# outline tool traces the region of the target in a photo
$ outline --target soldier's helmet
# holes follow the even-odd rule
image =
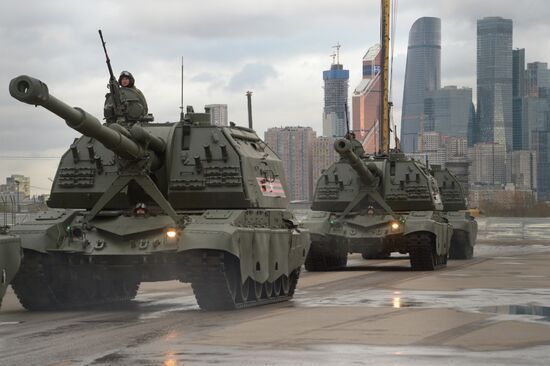
[[[120,84],[123,77],[128,77],[130,82],[128,86],[129,87],[133,87],[135,82],[135,80],[132,74],[128,71],[122,71],[119,77],[118,82]]]

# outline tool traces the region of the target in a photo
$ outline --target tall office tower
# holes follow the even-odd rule
[[[219,126],[228,126],[228,115],[227,104],[211,104],[205,105],[205,109],[210,114],[211,124]]]
[[[512,59],[512,109],[513,131],[512,144],[513,150],[522,150],[527,147],[524,144],[524,137],[523,129],[524,125],[523,120],[523,108],[525,93],[525,49],[518,49],[513,50]]]
[[[527,136],[524,140],[528,146],[524,149],[535,150],[537,159],[537,192],[538,200],[543,201],[550,200],[550,72],[546,63],[538,62],[528,63],[525,75],[526,83],[526,92],[527,96],[524,99],[523,122],[524,126],[523,131]]]
[[[468,127],[472,122],[475,117],[474,108],[472,100],[472,90],[469,88],[458,88],[455,86],[446,86],[440,89],[428,92],[426,94],[424,109],[424,131],[435,131],[447,136],[464,137],[468,137]]]
[[[401,147],[404,152],[415,152],[418,145],[418,135],[423,129],[424,100],[427,92],[431,92],[440,88],[441,52],[441,19],[432,17],[425,17],[417,19],[410,30],[408,47],[402,110],[401,135]]]
[[[428,131],[418,134],[418,143],[417,152],[425,155],[426,162],[432,165],[440,165],[441,167],[445,167],[446,159],[446,149],[443,143],[444,137],[440,133],[433,131]],[[416,154],[414,153],[408,153],[411,154]]]
[[[312,159],[312,177],[313,189],[315,190],[317,180],[321,175],[322,171],[327,168],[333,163],[339,159],[339,155],[336,152],[334,148],[334,143],[336,140],[336,138],[330,137],[321,137],[314,138],[313,144],[311,149]]]
[[[336,45],[336,51],[335,58],[329,70],[323,71],[324,89],[323,131],[323,136],[332,137],[343,137],[347,131],[346,118],[346,108],[348,97],[349,70],[345,70],[339,60],[339,51],[340,45]]]
[[[362,142],[367,153],[375,153],[379,150],[378,127],[380,119],[381,86],[381,46],[377,44],[369,49],[363,58],[362,71],[362,80],[353,92],[352,99],[352,113],[353,129],[358,140]]]
[[[537,173],[537,199],[540,201],[550,201],[550,131],[545,130],[543,131],[532,131],[532,144],[533,148],[536,152],[537,164],[536,175]]]
[[[534,149],[533,140],[533,133],[536,131],[550,131],[550,98],[546,98],[544,93],[542,97],[534,96],[525,96],[523,103],[523,111],[522,118],[523,126],[522,130],[523,140],[523,149],[530,150]],[[540,88],[542,90],[548,90]]]
[[[447,160],[454,160],[458,159],[460,160],[464,158],[468,155],[467,139],[465,137],[447,136],[444,139],[443,143],[445,147],[446,151],[446,156]]]
[[[269,128],[265,133],[265,141],[277,154],[283,162],[288,183],[290,200],[310,200],[313,192],[312,183],[312,159],[311,148],[316,135],[315,131],[310,127],[303,127],[297,126],[293,127]]]
[[[505,146],[506,151],[512,151],[512,134],[513,130],[512,109],[512,39],[513,25],[512,20],[499,17],[487,17],[477,21],[477,107],[479,118],[481,138],[481,142],[494,142]]]
[[[529,189],[536,190],[537,184],[537,165],[536,152],[529,150],[519,150],[511,152],[509,159],[511,167],[511,182],[514,183],[517,189]]]
[[[500,185],[506,183],[505,160],[505,145],[494,143],[479,143],[469,150],[470,159],[471,163],[472,161],[470,183],[486,185]]]
[[[547,69],[547,63],[537,62],[527,64],[527,69],[525,73],[525,96],[523,97],[522,112],[522,148],[526,150],[534,150],[536,147],[533,141],[535,132],[550,131],[550,70]],[[536,146],[547,140],[539,135]],[[539,161],[543,165],[545,161],[545,156],[541,155]],[[537,149],[541,149],[540,145]]]
[[[526,82],[526,92],[529,96],[534,97],[538,97],[540,94],[540,88],[550,88],[550,71],[547,63],[539,62],[527,63],[527,68],[525,76]]]
[[[474,106],[472,119],[469,121],[468,128],[468,135],[467,139],[468,147],[473,147],[476,143],[480,142],[479,116]]]

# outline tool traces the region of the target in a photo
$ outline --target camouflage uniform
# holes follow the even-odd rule
[[[124,71],[119,75],[118,83],[120,87],[120,92],[121,100],[124,101],[126,108],[125,119],[131,121],[136,121],[148,114],[148,108],[145,96],[139,89],[135,87],[135,80],[132,74],[128,71]],[[104,115],[108,123],[112,123],[116,122],[117,118],[115,115],[115,105],[111,93],[107,93],[104,108]],[[128,86],[122,86],[121,83],[123,77],[128,77],[130,81]]]

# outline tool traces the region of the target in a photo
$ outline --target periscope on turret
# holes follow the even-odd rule
[[[382,155],[363,156],[360,149],[356,149],[353,139],[338,139],[333,146],[341,159],[326,169],[317,182],[311,209],[303,222],[310,231],[312,245],[305,264],[307,270],[314,271],[331,270],[346,267],[348,253],[361,253],[365,259],[386,258],[393,252],[409,254],[412,270],[433,270],[445,266],[448,257],[452,228],[445,218],[442,211],[443,207],[437,183],[425,166],[395,151]]]
[[[30,310],[74,308],[99,303],[128,301],[135,297],[140,283],[146,281],[178,280],[191,283],[199,306],[204,309],[234,309],[287,300],[292,298],[310,243],[308,230],[300,226],[289,209],[283,165],[274,152],[250,129],[236,126],[222,127],[211,125],[207,114],[190,112],[179,122],[152,123],[152,117],[120,90],[114,80],[106,105],[118,94],[117,112],[104,124],[81,108],[70,106],[51,95],[46,84],[32,77],[23,75],[13,79],[9,87],[10,95],[24,103],[41,106],[65,120],[66,124],[83,135],[73,142],[62,157],[54,179],[48,205],[50,209],[32,220],[15,226],[12,231],[20,236],[24,254],[21,268],[12,285],[23,306]]]

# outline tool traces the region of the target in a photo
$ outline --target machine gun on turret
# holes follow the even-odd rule
[[[120,86],[117,80],[114,75],[106,47],[106,43],[104,40],[101,30],[98,30],[104,52],[105,53],[106,61],[110,77],[108,86],[112,97],[114,115],[115,118],[122,117],[125,115],[126,106],[124,102],[123,97],[120,92]]]

